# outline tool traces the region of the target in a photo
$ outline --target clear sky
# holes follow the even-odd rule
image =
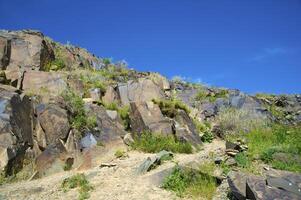
[[[0,0],[0,29],[38,29],[55,40],[64,43],[68,41],[72,44],[81,46],[101,57],[110,57],[116,60],[126,60],[132,68],[143,71],[157,71],[170,78],[179,75],[193,81],[200,81],[212,85],[239,89],[251,93],[259,92],[280,93],[301,93],[301,0],[141,0],[51,0]]]

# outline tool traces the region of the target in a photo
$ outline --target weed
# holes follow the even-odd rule
[[[245,168],[249,167],[249,162],[248,158],[246,154],[242,152],[238,153],[235,157],[235,160],[237,163],[239,167]]]
[[[169,100],[153,100],[153,102],[159,106],[163,115],[167,116],[171,118],[174,118],[178,113],[178,109],[184,110],[188,115],[190,113],[190,109],[181,101],[177,99],[171,99]]]
[[[73,176],[68,178],[64,179],[61,185],[62,188],[64,192],[66,192],[71,189],[75,188],[79,188],[79,198],[80,200],[87,199],[90,197],[89,193],[93,188],[89,183],[84,174],[77,174]]]
[[[147,132],[143,132],[140,137],[136,137],[135,136],[134,141],[131,145],[133,149],[142,150],[140,151],[151,153],[158,152],[162,150],[181,153],[192,153],[192,147],[190,143],[186,142],[179,142],[174,139],[174,137],[170,136],[166,136],[158,135]]]
[[[126,152],[122,150],[117,150],[114,155],[115,155],[116,158],[123,158],[127,156]]]
[[[73,92],[68,90],[69,91],[65,91],[62,95],[66,103],[67,108],[70,113],[70,117],[69,120],[73,128],[74,128],[82,132],[88,129],[93,129],[96,125],[96,117],[94,116],[87,116],[84,106],[84,102],[81,97],[80,97]]]
[[[179,166],[176,166],[168,177],[167,176],[163,182],[162,188],[173,191],[179,196],[182,197],[187,196],[185,197],[200,198],[211,199],[213,195],[216,190],[216,182],[215,178],[210,175],[212,172],[212,165],[206,163],[199,167],[206,170],[204,172],[191,169],[180,168]]]

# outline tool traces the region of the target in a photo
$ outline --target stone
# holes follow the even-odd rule
[[[24,73],[23,86],[23,90],[26,92],[37,94],[44,96],[60,96],[64,90],[65,91],[67,88],[67,84],[63,76],[57,72],[49,72],[35,71],[29,70]]]
[[[164,91],[170,90],[171,88],[169,82],[167,78],[163,76],[158,73],[151,73],[149,76],[150,79]]]
[[[9,69],[11,67],[15,66],[19,66],[22,68],[38,70],[43,69],[45,65],[54,59],[54,54],[52,49],[48,45],[44,39],[43,33],[36,31],[29,30],[23,31],[0,31],[0,36],[2,39],[0,46],[1,51],[3,52],[3,42],[4,44],[4,54],[2,53],[5,57],[1,59],[4,60],[5,69]]]
[[[90,96],[93,102],[99,102],[101,98],[101,92],[99,88],[94,88],[89,90],[90,94]]]
[[[38,173],[38,177],[41,177],[49,175],[55,173],[63,171],[66,164],[70,164],[70,158],[71,158],[66,151],[63,144],[59,141],[55,144],[48,145],[46,149],[36,158],[35,163],[36,169]]]
[[[198,146],[202,144],[201,137],[200,137],[195,125],[192,120],[187,113],[183,110],[178,110],[178,114],[176,115],[175,120],[179,125],[175,127],[176,137],[180,140],[185,141],[191,143],[192,145],[197,147]]]
[[[24,154],[28,146],[33,146],[33,136],[32,117],[33,119],[32,105],[28,96],[24,95],[20,95],[16,93],[13,87],[0,85],[0,169],[2,172],[5,168],[4,174],[9,174],[12,172],[12,168],[18,168],[21,163]]]
[[[170,152],[163,150],[158,153],[152,158],[148,157],[137,169],[137,173],[140,174],[146,173],[147,172],[154,168],[158,165],[160,165],[163,160],[171,159],[173,156],[174,155]]]
[[[75,138],[73,130],[70,130],[66,143],[64,145],[67,152],[72,153],[76,151],[77,149],[76,141]]]
[[[245,200],[246,198],[246,186],[247,174],[240,172],[236,172],[232,171],[228,174],[227,178],[229,186],[234,197],[235,197],[239,200]]]
[[[2,37],[0,34],[0,70],[6,69],[6,68],[9,63],[10,59],[11,45],[11,40],[7,39],[8,38]]]
[[[131,134],[129,133],[128,133],[124,136],[123,140],[126,145],[130,146],[134,141],[134,140]]]
[[[38,115],[38,119],[42,128],[45,132],[46,137],[47,141],[47,144],[51,144],[56,142],[59,139],[65,139],[69,133],[70,127],[68,119],[67,110],[63,109],[55,104],[46,104],[48,105],[43,105],[44,107],[39,110]],[[42,105],[39,106],[42,107]]]
[[[22,87],[22,83],[24,75],[24,70],[22,69],[18,66],[11,66],[9,69],[5,70],[5,73],[6,77],[9,81],[11,85],[19,89],[23,89],[20,87]]]
[[[106,110],[107,115],[113,120],[116,120],[118,118],[118,114],[117,111],[113,110]]]
[[[93,134],[89,133],[81,139],[80,142],[81,149],[87,148],[91,148],[97,145],[97,142]]]
[[[150,131],[155,134],[161,134],[166,136],[172,134],[172,127],[170,121],[166,118],[163,115],[158,105],[153,103],[152,101],[148,102],[131,102],[130,105],[131,109],[130,110],[131,127],[134,133],[140,134],[144,131]]]
[[[131,80],[129,81],[125,84],[119,84],[117,90],[119,96],[121,101],[122,105],[129,105],[131,101],[132,102],[146,102],[151,101],[154,99],[160,99],[164,98],[164,93],[160,88],[160,87],[155,84],[152,80],[144,78],[141,78],[136,81]]]
[[[273,187],[268,187],[267,188],[265,179],[264,179],[260,177],[253,176],[249,176],[247,179],[246,184],[246,198],[251,199],[284,199],[295,200],[300,199],[300,196],[297,195],[291,192]]]
[[[299,185],[297,184],[285,179],[286,178],[274,177],[268,176],[267,179],[267,185],[277,188],[282,189],[295,194],[301,197],[301,186],[297,186]]]
[[[91,115],[95,116],[96,114],[97,122],[97,128],[99,131],[99,133],[95,133],[95,136],[98,142],[99,141],[105,145],[106,143],[115,142],[117,141],[123,143],[122,139],[127,133],[124,129],[123,125],[118,122],[120,121],[116,120],[112,120],[107,113],[105,108],[104,107],[93,104],[88,103],[86,106],[88,110],[88,114]]]
[[[67,79],[68,86],[70,87],[72,91],[73,91],[78,95],[81,97],[83,97],[85,92],[84,84],[83,83],[80,79],[69,76]]]
[[[109,86],[108,86],[104,95],[102,98],[102,100],[104,103],[109,104],[113,102],[118,102],[119,104],[119,100],[120,101],[117,93],[113,87]]]

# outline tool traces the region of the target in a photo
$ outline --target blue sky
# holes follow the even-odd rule
[[[239,89],[251,93],[259,92],[280,93],[301,93],[301,0],[176,0],[88,0],[84,1],[74,0],[70,1],[60,0],[43,1],[39,0],[0,0],[0,29],[38,29],[55,40],[65,43],[68,41],[73,44],[86,48],[93,53],[101,57],[111,57],[115,60],[126,60],[133,68],[143,71],[157,71],[169,77],[179,75],[193,81],[200,81],[212,85]]]

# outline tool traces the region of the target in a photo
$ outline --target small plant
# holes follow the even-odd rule
[[[70,113],[70,117],[69,120],[71,124],[72,127],[82,132],[88,129],[89,130],[95,127],[96,125],[96,117],[94,116],[87,116],[84,106],[84,102],[81,97],[80,97],[73,92],[71,91],[65,91],[62,95],[66,103],[67,108]]]
[[[249,166],[249,162],[248,158],[246,154],[242,152],[238,153],[235,157],[235,160],[237,163],[239,167],[247,168]]]
[[[123,158],[127,156],[126,152],[122,150],[117,150],[114,155],[115,155],[116,158]]]
[[[111,60],[113,59],[109,58],[103,58],[102,60],[105,65],[110,65],[111,64]]]
[[[58,71],[63,69],[67,66],[66,65],[63,59],[59,58],[56,58],[56,59],[47,64],[46,67],[45,71]]]
[[[178,109],[183,110],[188,114],[190,113],[190,109],[181,101],[177,99],[171,99],[169,100],[153,100],[153,102],[159,106],[163,115],[170,117],[170,118],[174,118],[177,114],[178,113]]]
[[[135,137],[133,142],[131,146],[134,149],[140,150],[144,152],[153,153],[158,152],[164,150],[173,152],[184,153],[192,153],[192,147],[190,143],[186,142],[180,142],[176,141],[174,137],[170,136],[166,136],[158,135],[147,132],[143,132],[140,137]]]
[[[209,164],[205,163],[199,167],[207,170],[203,171],[199,171],[191,169],[180,168],[179,166],[176,166],[171,173],[171,174],[164,179],[162,187],[165,189],[173,191],[180,197],[186,197],[210,199],[212,198],[217,186],[215,178],[211,175],[212,171],[214,165]]]
[[[207,130],[208,131],[205,131],[201,138],[202,141],[204,142],[211,143],[214,138],[214,137],[211,131]]]
[[[62,188],[64,192],[66,192],[71,189],[75,188],[79,188],[79,198],[80,200],[87,199],[90,197],[89,193],[93,188],[90,184],[86,178],[87,177],[83,174],[77,174],[73,176],[68,178],[64,179],[61,185]]]

